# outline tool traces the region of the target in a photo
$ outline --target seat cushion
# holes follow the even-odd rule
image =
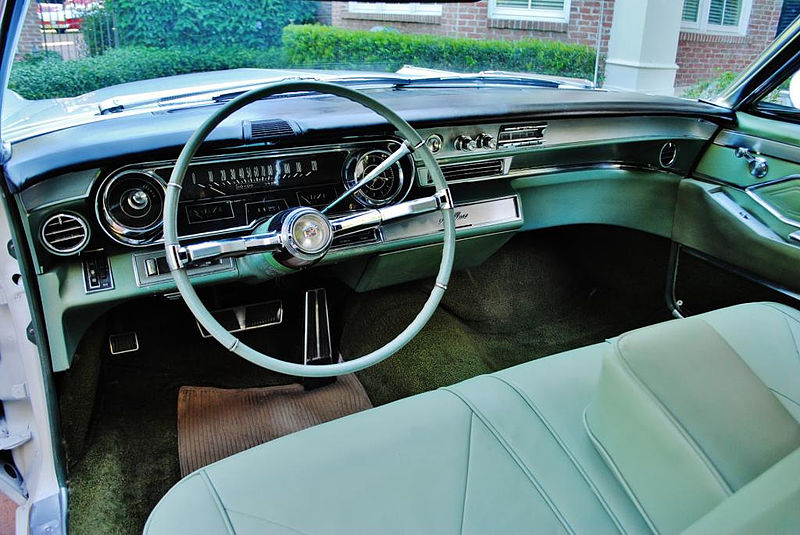
[[[765,472],[742,488],[684,531],[682,535],[742,535],[759,534],[782,535],[797,534],[800,528],[800,448],[774,465]]]
[[[155,508],[144,530],[149,535],[184,532],[201,533],[529,533],[533,527],[547,533],[591,533],[647,532],[647,525],[582,430],[582,413],[596,385],[606,344],[598,344],[544,359],[373,409],[278,439],[223,460],[195,472],[176,485]],[[215,503],[213,511],[199,511],[200,503]]]
[[[724,311],[722,320],[715,314],[668,322],[628,333],[615,340],[605,359],[596,395],[586,411],[586,427],[597,446],[654,529],[661,533],[678,533],[800,446],[800,425],[778,398],[713,324],[730,333],[727,322],[732,322],[758,340],[775,324],[788,342],[769,355],[754,343],[746,357],[769,376],[785,357],[787,364],[797,361],[796,344],[791,338],[795,312],[759,303]],[[790,387],[786,399],[794,395]]]
[[[148,535],[172,533],[517,533],[652,533],[652,527],[625,487],[625,479],[612,464],[607,464],[584,428],[584,412],[597,391],[605,352],[613,346],[607,342],[567,352],[386,405],[278,439],[212,464],[188,476],[169,491],[154,509],[144,529]],[[747,364],[738,371],[752,370],[772,398],[758,398],[772,411],[781,406],[790,412],[800,398],[799,313],[770,303],[729,308],[702,318]],[[759,469],[746,463],[727,467],[725,476],[741,483]],[[717,386],[729,384],[726,371],[706,379]],[[691,372],[705,357],[697,354],[697,360],[677,359]],[[631,432],[630,441],[641,441],[641,432]],[[707,343],[708,331],[699,334],[700,343]],[[669,335],[684,339],[681,329]],[[689,325],[684,319],[668,325]],[[709,501],[701,515],[714,508]]]

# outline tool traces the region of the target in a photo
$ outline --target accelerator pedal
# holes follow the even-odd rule
[[[334,351],[331,339],[327,294],[325,288],[319,288],[306,291],[305,296],[305,310],[304,348],[303,363],[308,365],[332,364],[338,356]],[[309,390],[330,384],[335,381],[335,378],[304,378],[303,383],[304,387]]]

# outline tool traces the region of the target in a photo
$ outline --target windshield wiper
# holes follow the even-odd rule
[[[280,81],[299,81],[306,80],[335,83],[342,85],[357,85],[362,86],[371,84],[395,86],[412,81],[411,79],[405,77],[387,76],[354,76],[352,77],[329,78],[321,77],[287,78]],[[217,103],[229,101],[243,94],[253,88],[243,89],[215,95],[210,99]],[[309,91],[276,95],[276,97],[293,96],[298,96],[313,93]]]

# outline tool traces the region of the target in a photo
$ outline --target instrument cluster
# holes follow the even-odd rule
[[[195,158],[184,176],[180,197],[178,226],[181,237],[204,236],[252,229],[285,209],[300,206],[322,209],[348,189],[354,186],[388,158],[401,145],[396,140],[386,140],[223,156]],[[98,220],[105,233],[119,243],[134,246],[144,246],[161,241],[165,193],[174,165],[174,160],[128,166],[110,173],[103,179],[97,192],[96,207]],[[415,171],[413,158],[407,156],[377,175],[336,208],[337,214],[379,207],[404,200],[413,186]]]

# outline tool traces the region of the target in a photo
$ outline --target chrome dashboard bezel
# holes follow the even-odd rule
[[[375,208],[387,206],[394,202],[399,195],[401,198],[400,203],[407,197],[413,184],[413,180],[406,181],[404,171],[400,160],[388,168],[396,167],[399,184],[396,191],[387,199],[379,201],[370,198],[363,192],[363,188],[353,194],[353,198],[363,205],[368,208]],[[351,166],[357,165],[360,160],[370,154],[375,153],[379,153],[385,156],[391,156],[391,151],[380,149],[369,149],[363,152],[357,152],[349,156],[344,165],[343,172],[346,175],[350,170]],[[347,177],[343,175],[342,180],[346,189],[357,183],[359,179],[350,184]],[[416,165],[413,158],[409,158],[412,169],[412,176],[416,175]]]
[[[148,234],[155,233],[154,236],[158,235],[157,231],[163,226],[163,215],[157,223],[143,229],[131,229],[119,223],[108,210],[108,192],[114,182],[126,176],[134,174],[147,176],[160,186],[162,193],[166,195],[166,183],[155,173],[148,169],[127,169],[123,171],[111,173],[101,181],[95,201],[95,215],[102,230],[113,240],[124,245],[143,247],[157,242],[151,239],[137,240],[128,236],[135,234]],[[104,221],[110,226],[112,231],[104,225]],[[162,197],[162,215],[164,200]]]
[[[263,158],[274,158],[314,154],[321,152],[346,152],[345,161],[352,155],[361,151],[403,142],[398,138],[380,138],[377,139],[292,148],[241,152],[236,152],[222,156],[218,155],[202,156],[193,158],[192,163],[214,163]],[[133,172],[152,174],[163,183],[164,182],[155,171],[173,168],[177,160],[160,160],[149,162],[136,163],[120,167],[106,174],[95,194],[95,216],[104,233],[117,243],[128,247],[141,248],[163,243],[163,237],[160,233],[157,239],[150,240],[145,243],[128,243],[114,236],[106,227],[99,211],[102,192],[108,189],[106,183],[126,173]],[[219,236],[250,231],[264,222],[268,218],[262,218],[245,225],[227,228],[223,230],[181,235],[180,240],[187,240]],[[411,192],[414,181],[410,179],[402,189],[402,194],[393,199],[390,203],[403,202]],[[407,158],[412,171],[412,176],[416,176],[416,162],[410,154]],[[337,176],[337,180],[342,181],[345,177]],[[337,170],[338,176],[343,170]]]

